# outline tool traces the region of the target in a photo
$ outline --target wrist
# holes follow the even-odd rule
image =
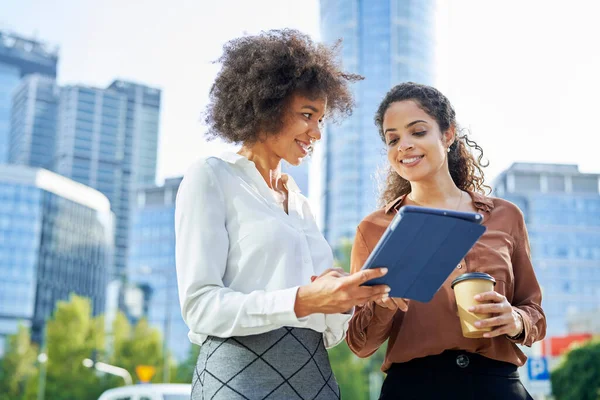
[[[300,286],[296,293],[296,297],[294,305],[294,311],[297,318],[302,318],[307,316],[313,313],[312,308],[309,301],[310,297],[310,289],[307,284],[307,286]]]
[[[524,323],[522,315],[513,308],[512,313],[514,318],[518,321],[517,324],[518,330],[515,334],[511,335],[507,335],[509,339],[516,340],[520,338],[524,332]]]

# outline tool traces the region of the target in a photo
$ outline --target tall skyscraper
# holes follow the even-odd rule
[[[160,107],[160,90],[123,81],[115,81],[106,89],[93,88],[78,85],[61,88],[55,158],[55,170],[60,174],[97,189],[108,197],[116,217],[115,244],[115,258],[113,276],[124,277],[127,259],[132,195],[138,186],[154,183],[157,158],[158,126],[158,118]]]
[[[0,165],[0,277],[0,352],[4,349],[3,338],[16,332],[19,322],[31,328],[33,340],[40,341],[45,320],[50,317],[58,300],[66,300],[72,292],[91,299],[94,315],[104,312],[105,297],[109,266],[112,261],[113,242],[113,217],[108,199],[97,191],[46,170],[16,165]]]
[[[516,204],[524,214],[530,238],[532,259],[536,274],[543,291],[543,306],[548,320],[547,337],[569,334],[568,324],[570,319],[579,314],[589,314],[600,309],[600,174],[588,174],[580,173],[576,165],[539,164],[515,163],[494,181],[495,195],[506,199]]]
[[[46,168],[51,168],[55,158],[56,125],[59,94],[59,90],[54,78],[36,74],[25,76],[14,91],[12,107],[8,159],[9,163]]]
[[[154,88],[120,80],[116,80],[107,88],[124,94],[127,98],[127,103],[125,139],[125,149],[131,161],[124,164],[124,174],[131,175],[131,181],[135,187],[143,187],[155,184],[159,133],[159,122],[161,99],[161,90]]]
[[[188,329],[181,316],[181,311],[178,299],[175,260],[175,235],[174,224],[175,200],[178,188],[182,178],[172,178],[166,180],[163,186],[149,186],[138,191],[136,201],[137,205],[132,218],[132,227],[128,268],[128,281],[138,286],[144,294],[146,302],[142,308],[147,312],[145,316],[151,324],[163,333],[170,351],[178,361],[183,361],[188,354],[190,343],[186,340]]]
[[[130,178],[123,172],[131,160],[131,149],[126,149],[125,144],[127,97],[117,91],[81,86],[67,86],[61,88],[54,170],[60,174],[97,190],[107,196],[116,217],[114,267],[112,274],[120,277],[124,272],[126,260],[129,225]]]
[[[8,162],[8,153],[12,96],[14,91],[23,77],[27,75],[36,73],[52,77],[56,77],[58,57],[58,50],[38,41],[26,38],[4,31],[0,31],[0,164]]]
[[[321,35],[324,42],[331,44],[342,38],[341,56],[343,67],[347,71],[363,75],[366,79],[353,87],[357,105],[352,116],[338,125],[327,124],[323,141],[323,179],[320,205],[321,209],[323,233],[332,246],[337,246],[341,238],[354,236],[357,225],[363,217],[376,209],[378,189],[376,174],[385,164],[385,151],[373,121],[376,109],[386,92],[393,86],[404,81],[432,84],[434,45],[434,14],[435,0],[321,0]]]

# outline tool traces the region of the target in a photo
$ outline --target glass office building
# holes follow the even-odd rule
[[[166,338],[170,350],[175,358],[179,361],[184,360],[188,354],[190,344],[187,338],[188,329],[181,316],[177,286],[175,259],[175,242],[174,219],[176,194],[182,178],[174,178],[166,180],[163,186],[152,186],[139,190],[137,194],[137,205],[132,218],[132,226],[128,272],[129,282],[138,286],[145,295],[143,309],[144,315],[154,327],[158,328]]]
[[[118,80],[109,85],[108,89],[124,94],[127,99],[125,134],[125,161],[123,172],[125,176],[130,175],[131,181],[136,188],[155,184],[159,133],[159,120],[161,100],[161,90],[139,84]]]
[[[588,174],[580,173],[576,165],[536,164],[515,163],[494,181],[495,195],[515,203],[524,213],[530,239],[533,263],[538,279],[543,291],[543,304],[548,324],[547,337],[566,335],[569,331],[568,325],[569,319],[579,314],[589,314],[600,309],[600,174]]]
[[[108,198],[116,218],[115,237],[114,269],[110,275],[122,275],[125,268],[129,227],[130,176],[123,172],[130,158],[126,155],[125,140],[127,99],[123,94],[110,90],[81,86],[67,86],[61,88],[58,114],[56,146],[54,169],[57,173],[100,191]]]
[[[106,89],[81,86],[68,86],[61,88],[59,104],[57,138],[54,169],[60,174],[98,190],[107,196],[116,215],[114,277],[124,277],[127,258],[132,196],[136,188],[141,185],[154,184],[156,169],[160,96],[160,90],[136,84],[120,81],[116,81]]]
[[[51,315],[58,300],[66,300],[71,293],[91,298],[94,314],[102,313],[104,309],[108,270],[112,256],[113,219],[108,199],[97,191],[46,170],[17,165],[0,165],[0,282],[0,342],[16,331],[19,323],[31,328],[33,340],[40,342],[45,320]],[[4,343],[0,343],[0,349],[4,349]]]
[[[340,125],[327,124],[324,138],[323,167],[320,199],[323,233],[332,246],[337,246],[341,238],[354,236],[356,228],[362,218],[375,210],[378,203],[378,172],[385,164],[385,149],[374,124],[374,114],[382,98],[391,87],[404,81],[411,81],[427,84],[433,84],[434,26],[434,16],[435,0],[320,0],[322,40],[330,45],[342,38],[341,51],[342,64],[345,70],[363,75],[366,79],[353,86],[357,105],[352,116],[343,120]]]
[[[52,168],[55,154],[56,126],[59,93],[59,89],[54,78],[36,74],[25,76],[14,91],[12,108],[8,159],[10,163],[45,168]]]
[[[12,96],[14,91],[23,77],[27,75],[36,73],[56,78],[58,55],[58,48],[51,48],[46,44],[8,32],[0,30],[0,164],[7,162],[8,158],[9,139]]]

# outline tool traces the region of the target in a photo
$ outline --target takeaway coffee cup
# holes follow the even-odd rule
[[[484,314],[469,312],[468,309],[472,306],[482,304],[474,299],[475,295],[493,290],[496,282],[494,278],[489,274],[480,272],[472,272],[463,274],[454,279],[451,285],[454,291],[458,309],[458,315],[460,319],[463,336],[469,338],[481,338],[485,332],[491,331],[491,327],[483,328],[474,327],[474,323],[479,320],[490,318],[491,314]]]

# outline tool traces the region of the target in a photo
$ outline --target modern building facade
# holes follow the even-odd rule
[[[569,322],[581,315],[590,315],[600,310],[600,174],[582,174],[575,165],[539,164],[515,163],[498,177],[494,183],[494,194],[515,203],[524,213],[530,240],[533,264],[543,292],[543,305],[548,321],[547,337],[560,336],[570,333]]]
[[[40,74],[52,77],[56,77],[58,57],[58,48],[51,48],[46,44],[8,32],[0,30],[0,164],[8,162],[8,153],[12,96],[14,91],[23,77],[30,74]]]
[[[129,225],[130,179],[124,172],[125,166],[130,160],[130,151],[126,154],[125,141],[127,102],[126,96],[116,91],[76,85],[61,87],[58,117],[56,149],[54,157],[54,171],[73,180],[98,190],[108,198],[116,218],[115,239],[114,268],[111,272],[111,276],[122,276],[125,270]]]
[[[0,341],[4,341],[5,337],[16,332],[19,323],[31,328],[32,337],[36,342],[41,340],[44,324],[53,311],[57,301],[66,300],[71,292],[91,298],[94,314],[102,313],[104,309],[106,288],[113,247],[113,217],[108,199],[100,192],[43,169],[12,165],[0,165],[0,294]],[[0,343],[0,349],[4,349],[4,343]]]
[[[54,78],[37,74],[33,74],[24,77],[14,91],[11,114],[10,134],[8,158],[9,163],[44,168],[51,168],[54,162],[59,94],[59,89]]]
[[[129,177],[135,188],[142,187],[155,184],[156,176],[158,144],[159,136],[159,123],[161,100],[161,90],[136,83],[116,80],[107,88],[126,95],[127,101],[125,132],[125,162],[123,172],[125,177]]]
[[[54,170],[60,174],[98,190],[108,197],[116,217],[114,268],[111,275],[116,278],[124,278],[127,258],[132,197],[137,187],[154,183],[156,171],[159,115],[161,94],[160,90],[141,85],[123,81],[115,81],[106,89],[89,87],[78,85],[61,88],[59,106],[56,150],[54,156]]]
[[[435,0],[320,0],[322,40],[330,45],[341,39],[341,60],[345,70],[365,76],[365,80],[354,85],[354,92],[357,105],[352,116],[344,120],[338,125],[327,124],[323,141],[322,177],[321,208],[323,233],[331,245],[336,247],[342,238],[352,238],[361,219],[376,209],[378,202],[378,175],[385,164],[385,151],[374,124],[374,114],[383,97],[392,86],[407,81],[429,84],[433,84],[434,22]]]
[[[137,192],[137,203],[132,219],[132,227],[128,269],[128,281],[139,289],[137,293],[143,293],[145,303],[140,308],[145,316],[153,326],[159,329],[165,337],[169,350],[178,361],[184,360],[188,354],[190,344],[187,338],[188,329],[181,316],[181,311],[178,299],[175,258],[175,234],[174,227],[175,201],[178,188],[182,178],[174,178],[166,180],[163,186],[150,186]]]

